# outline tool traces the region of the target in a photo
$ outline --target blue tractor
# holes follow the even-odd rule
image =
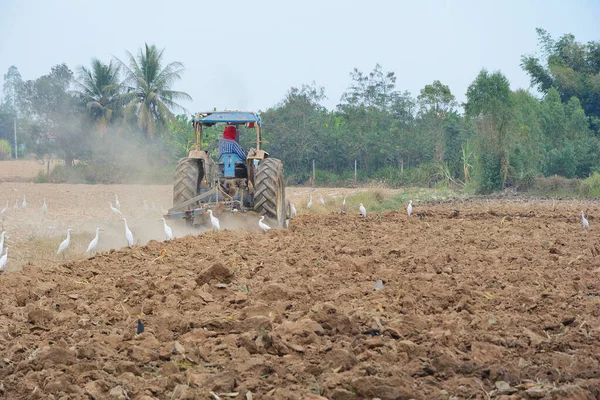
[[[263,216],[278,228],[285,228],[289,227],[290,207],[285,195],[283,163],[278,159],[273,158],[262,148],[262,125],[260,117],[255,112],[229,111],[197,113],[192,122],[196,141],[188,156],[180,160],[176,166],[173,193],[173,206],[165,217],[172,220],[183,219],[190,225],[195,225],[197,219],[211,209],[215,209],[238,213],[254,212]],[[256,147],[249,150],[245,160],[236,152],[219,154],[216,160],[212,158],[208,151],[202,149],[203,128],[219,124],[236,126],[238,132],[242,132],[242,126],[246,131],[253,130],[256,136]]]

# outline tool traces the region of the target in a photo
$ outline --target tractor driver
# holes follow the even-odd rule
[[[218,148],[219,154],[234,153],[241,157],[242,160],[246,160],[246,155],[244,151],[241,147],[236,141],[237,131],[236,127],[232,125],[227,125],[224,130],[223,134],[223,138],[219,139]]]

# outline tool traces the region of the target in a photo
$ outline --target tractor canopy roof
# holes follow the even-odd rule
[[[218,123],[235,124],[256,123],[261,127],[261,120],[257,113],[244,111],[216,111],[212,112],[201,112],[196,114],[196,121],[200,122],[202,125],[211,126]]]

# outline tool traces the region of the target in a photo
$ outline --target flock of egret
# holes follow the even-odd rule
[[[362,217],[367,217],[367,211],[362,202],[359,205],[359,210]],[[410,200],[406,210],[409,217],[411,216],[413,207],[412,206],[412,200]],[[312,194],[309,194],[309,199],[307,205],[307,209],[311,209],[313,204],[312,199]],[[294,217],[296,216],[296,209],[293,203],[291,205],[291,216]],[[324,199],[321,194],[319,200],[324,207],[326,204]],[[345,208],[346,204],[346,195],[345,195],[342,202],[342,208]]]
[[[133,235],[128,226],[127,221],[120,210],[121,206],[117,195],[115,195],[115,207],[111,201],[109,205],[112,212],[119,216],[124,223],[125,233],[125,238],[129,247],[134,246],[134,240]],[[0,235],[0,271],[3,271],[8,261],[8,247],[4,247],[4,243],[8,233],[4,231]],[[89,244],[86,251],[91,256],[95,255],[99,241],[100,231],[104,230],[97,227],[95,235]],[[60,244],[56,254],[61,255],[65,258],[65,254],[71,242],[71,229],[69,228],[65,239]],[[171,228],[167,223],[166,218],[161,218],[163,225],[166,240],[173,240],[174,236]],[[221,229],[220,222],[218,218],[214,216],[212,210],[208,210],[212,229],[217,231]],[[265,231],[272,229],[264,221],[263,215],[258,222],[259,228]],[[589,229],[589,221],[585,216],[584,211],[581,211],[581,218],[583,229]],[[5,207],[0,212],[0,216],[3,225],[9,206],[9,202],[7,199]],[[44,197],[42,208],[42,219],[48,214],[48,208]],[[362,217],[367,217],[367,211],[363,204],[359,203],[359,210]],[[413,211],[412,200],[410,200],[406,209],[407,215],[410,217]],[[296,217],[297,213],[294,203],[290,203],[291,217]],[[27,203],[24,195],[21,204],[21,209],[27,210]],[[309,194],[309,199],[307,204],[307,208],[312,208],[312,194]],[[17,199],[14,206],[15,210],[19,210],[19,200]],[[320,196],[319,202],[325,207],[325,200]],[[149,210],[147,202],[143,201],[145,211]],[[346,196],[343,197],[342,205],[345,209],[346,201]],[[154,203],[152,209],[157,210]]]
[[[128,246],[131,247],[135,244],[133,234],[128,225],[126,219],[121,211],[121,205],[118,197],[115,193],[114,207],[113,202],[109,202],[110,210],[119,217],[124,222],[125,238]],[[8,260],[8,247],[4,248],[4,242],[8,232],[3,231],[0,235],[0,271],[3,271]],[[66,237],[60,244],[55,255],[62,255],[66,259],[66,253],[71,243],[71,228],[68,228]],[[86,251],[91,256],[95,255],[100,239],[100,233],[103,229],[97,228],[94,237],[89,244]],[[161,218],[166,240],[174,240],[173,230],[167,223],[166,218]],[[214,216],[212,210],[208,210],[212,229],[217,231],[221,229],[220,222],[218,218]],[[0,216],[3,225],[9,206],[9,202],[7,199],[6,205],[0,212]],[[259,221],[258,226],[264,231],[272,229],[264,221],[264,215]],[[44,197],[42,208],[42,219],[49,213],[46,201]],[[24,195],[21,205],[22,210],[27,210],[27,203]],[[143,202],[145,211],[149,211],[148,203],[144,200]],[[16,211],[18,210],[19,202],[18,199],[14,207]],[[154,203],[152,203],[153,210],[158,211]],[[296,211],[294,207],[294,216],[296,215]]]

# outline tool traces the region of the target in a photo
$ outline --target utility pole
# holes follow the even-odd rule
[[[17,142],[17,126],[16,128],[17,119],[18,118],[14,117],[14,141],[15,155],[15,159],[19,158],[18,157]]]

